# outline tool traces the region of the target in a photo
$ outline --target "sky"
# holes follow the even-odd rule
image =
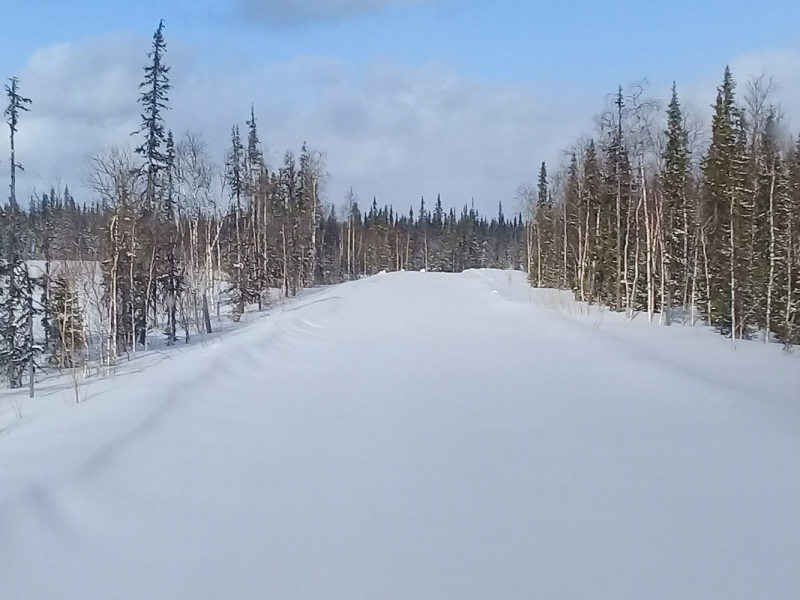
[[[325,199],[338,206],[351,186],[362,201],[405,207],[441,195],[444,205],[457,207],[473,202],[481,211],[494,213],[500,201],[513,212],[519,186],[533,181],[543,160],[554,169],[563,159],[563,150],[594,129],[594,118],[617,87],[647,79],[649,93],[666,101],[673,80],[687,108],[708,119],[714,92],[728,63],[742,89],[749,78],[766,72],[781,84],[775,95],[793,131],[800,127],[800,2],[783,0],[755,4],[716,0],[634,2],[630,0],[549,2],[465,0],[140,0],[136,2],[29,0],[5,5],[0,26],[0,77],[19,76],[22,92],[35,102],[20,124],[17,156],[26,169],[18,196],[67,182],[79,199],[91,199],[91,192],[83,187],[89,158],[114,145],[133,146],[140,113],[136,101],[153,31],[163,17],[173,89],[167,124],[177,135],[201,132],[213,158],[221,163],[232,124],[244,124],[253,103],[270,164],[279,166],[287,149],[298,150],[303,142],[324,153],[326,166]],[[0,181],[8,181],[8,159],[0,161]]]

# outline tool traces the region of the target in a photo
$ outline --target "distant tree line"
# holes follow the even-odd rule
[[[28,111],[32,101],[22,96],[15,78],[6,87],[11,147],[11,194],[0,215],[0,374],[12,388],[22,387],[27,372],[32,394],[36,365],[73,369],[85,364],[92,345],[95,363],[110,366],[122,355],[146,348],[155,330],[171,345],[194,334],[212,332],[211,314],[226,302],[235,321],[248,309],[260,309],[270,303],[275,291],[289,297],[310,286],[334,283],[384,271],[405,269],[455,272],[476,267],[523,268],[527,261],[525,225],[521,217],[506,219],[501,205],[496,218],[484,218],[471,208],[445,211],[439,198],[430,210],[422,199],[418,211],[399,214],[390,206],[361,206],[352,189],[339,212],[320,198],[325,169],[321,155],[304,145],[298,157],[289,151],[276,169],[265,164],[255,114],[252,107],[244,134],[234,125],[224,165],[214,165],[200,135],[185,134],[176,139],[166,125],[170,86],[163,21],[156,30],[140,87],[141,123],[134,152],[115,147],[90,160],[88,183],[95,197],[88,203],[77,203],[67,186],[34,195],[24,208],[17,200],[15,141],[21,114]],[[38,270],[30,266],[37,260],[44,266]]]
[[[528,208],[527,220],[528,272],[533,286],[571,288],[582,301],[599,303],[632,316],[643,311],[669,325],[674,315],[689,323],[701,319],[735,339],[758,338],[783,342],[787,347],[797,343],[800,320],[800,138],[794,147],[783,127],[781,109],[770,102],[774,84],[762,77],[749,82],[742,101],[737,101],[732,73],[727,68],[715,102],[709,137],[683,112],[675,86],[664,119],[659,101],[645,98],[641,87],[616,94],[608,109],[598,118],[599,134],[568,149],[566,164],[551,178],[542,163],[538,186],[526,192]]]

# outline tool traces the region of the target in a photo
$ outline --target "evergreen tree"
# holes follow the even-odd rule
[[[229,260],[229,271],[232,277],[231,288],[231,303],[233,307],[233,318],[237,322],[243,313],[247,299],[247,292],[245,288],[245,271],[243,262],[242,215],[242,198],[246,191],[244,156],[244,148],[242,144],[238,126],[233,126],[231,133],[231,144],[226,161],[226,180],[230,188],[230,193],[232,201],[232,214],[235,231],[235,237],[232,241],[232,249]]]
[[[667,315],[675,300],[680,300],[681,306],[688,307],[690,283],[690,257],[693,231],[688,191],[690,175],[689,155],[687,145],[687,134],[684,127],[682,112],[676,88],[673,83],[672,95],[667,112],[666,144],[663,155],[663,166],[660,178],[662,197],[662,214],[663,226],[666,233],[664,241],[664,264],[665,296],[663,302]]]
[[[530,280],[536,282],[537,287],[545,287],[558,285],[553,267],[554,263],[554,255],[553,206],[549,188],[549,184],[546,164],[542,162],[538,176],[535,208],[531,217],[532,233],[534,238],[528,250],[531,254],[531,263],[534,267],[529,275]]]
[[[8,102],[7,108],[4,111],[10,131],[10,192],[9,203],[12,210],[16,210],[18,206],[16,195],[16,169],[24,170],[21,164],[16,161],[16,135],[18,131],[18,126],[20,113],[29,111],[28,105],[32,103],[31,99],[22,96],[19,92],[19,82],[17,77],[13,77],[9,79],[9,85],[5,86]]]
[[[712,123],[712,140],[702,165],[703,175],[703,222],[707,256],[706,267],[706,317],[710,323],[734,337],[741,337],[743,332],[741,308],[741,228],[744,215],[741,210],[743,169],[742,148],[746,146],[741,139],[744,129],[740,112],[735,104],[734,94],[735,84],[729,68],[726,68],[722,84],[719,88]]]
[[[20,95],[17,77],[12,77],[5,87],[9,104],[4,112],[10,131],[10,169],[11,177],[9,203],[5,210],[6,227],[5,256],[0,258],[0,313],[0,367],[4,370],[11,388],[21,388],[24,371],[28,370],[31,397],[34,390],[34,363],[36,354],[40,351],[34,340],[34,319],[38,312],[34,304],[34,283],[23,255],[24,248],[23,229],[26,214],[20,210],[16,197],[16,169],[23,170],[16,158],[16,143],[20,113],[29,111],[31,100]]]
[[[36,307],[34,295],[34,280],[30,273],[26,262],[16,255],[0,265],[0,277],[7,281],[0,302],[0,336],[2,340],[0,347],[0,365],[4,370],[11,388],[22,388],[24,372],[28,370],[29,382],[32,395],[35,358],[41,352],[41,348],[34,340],[34,321],[40,310]]]
[[[602,271],[609,276],[605,293],[612,300],[612,306],[617,310],[622,310],[622,289],[625,278],[624,267],[625,260],[623,242],[624,237],[623,224],[627,219],[626,210],[630,202],[630,190],[632,177],[630,161],[623,134],[624,111],[626,107],[621,85],[615,97],[612,125],[609,129],[607,142],[604,147],[604,153],[602,201],[599,210],[597,225],[599,242],[603,248],[602,254],[607,259]]]
[[[248,140],[246,156],[246,166],[250,181],[251,187],[255,188],[265,168],[263,153],[261,149],[256,119],[253,105],[251,105],[251,111],[250,118],[246,123],[248,127]]]
[[[798,342],[798,332],[800,328],[800,313],[797,302],[800,297],[800,135],[798,135],[792,154],[787,159],[788,164],[787,192],[783,228],[783,246],[780,250],[780,254],[785,266],[785,297],[780,308],[783,325],[780,331],[786,348]]]
[[[162,207],[159,228],[161,232],[160,240],[161,248],[161,264],[162,272],[160,280],[167,316],[167,327],[166,336],[168,345],[174,344],[176,340],[177,318],[178,305],[182,290],[182,278],[178,262],[177,252],[178,240],[178,230],[176,221],[178,217],[175,204],[175,184],[174,180],[175,164],[175,147],[172,132],[168,131],[166,144]]]
[[[164,64],[164,55],[166,51],[166,42],[163,35],[164,23],[162,19],[153,37],[152,48],[148,55],[151,62],[144,67],[145,77],[139,87],[142,91],[139,98],[142,109],[140,129],[136,132],[144,135],[144,140],[135,150],[143,158],[146,181],[145,195],[147,210],[151,209],[155,203],[156,199],[159,174],[166,168],[166,156],[163,149],[166,143],[166,136],[163,111],[168,110],[169,94],[171,87],[168,76],[170,68]]]

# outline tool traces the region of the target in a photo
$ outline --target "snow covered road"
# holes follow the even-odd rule
[[[586,315],[554,293],[529,290],[521,273],[473,271],[458,275],[415,273],[385,274],[319,291],[210,345],[187,349],[145,370],[90,383],[87,402],[28,417],[0,436],[0,600],[224,599],[336,600],[599,599],[793,599],[800,588],[800,357],[757,343],[733,343],[699,327],[661,328],[599,311]]]

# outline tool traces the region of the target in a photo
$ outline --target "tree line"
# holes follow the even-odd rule
[[[565,162],[552,176],[543,162],[536,187],[521,189],[526,214],[507,219],[500,204],[496,218],[483,217],[472,207],[444,210],[441,200],[401,213],[376,201],[363,206],[352,189],[339,209],[324,201],[325,157],[304,144],[298,155],[287,150],[280,165],[266,164],[253,106],[242,130],[234,124],[224,161],[216,165],[200,135],[186,132],[175,138],[166,123],[171,88],[163,21],[155,32],[139,90],[140,121],[134,149],[114,147],[89,160],[87,183],[92,199],[78,203],[67,185],[32,195],[24,208],[17,200],[16,175],[23,168],[15,150],[21,122],[33,106],[14,77],[5,85],[10,147],[10,195],[0,214],[0,375],[14,388],[34,384],[36,367],[77,368],[91,363],[111,367],[123,356],[147,348],[157,332],[168,346],[212,330],[212,313],[218,319],[225,304],[233,321],[270,304],[277,294],[291,296],[308,287],[339,282],[384,271],[423,270],[453,272],[482,267],[526,269],[532,286],[572,289],[579,300],[603,305],[632,317],[641,312],[664,323],[705,321],[734,339],[759,337],[794,346],[800,330],[800,142],[791,143],[780,108],[772,103],[773,82],[760,78],[749,82],[740,102],[731,71],[726,69],[714,107],[709,135],[683,110],[675,86],[666,110],[640,86],[618,91],[597,119],[597,135],[582,140],[564,152]]]
[[[454,272],[477,267],[522,268],[527,260],[525,225],[520,215],[506,220],[501,204],[496,217],[488,219],[466,205],[462,211],[444,210],[440,199],[429,209],[422,198],[418,210],[400,214],[391,206],[361,205],[352,189],[339,210],[322,199],[325,170],[323,156],[303,144],[299,155],[287,151],[281,164],[273,168],[265,160],[253,107],[243,129],[234,124],[223,164],[215,165],[200,135],[188,133],[175,138],[166,123],[171,86],[166,58],[167,45],[162,21],[154,34],[138,96],[141,118],[135,149],[112,148],[91,159],[86,184],[93,194],[92,201],[78,204],[67,186],[32,195],[25,208],[16,199],[16,171],[22,168],[14,152],[21,116],[31,109],[32,101],[21,95],[16,77],[6,87],[11,148],[10,196],[0,215],[0,374],[12,388],[34,383],[36,367],[85,368],[89,361],[110,368],[123,356],[148,347],[156,331],[169,346],[196,333],[212,333],[212,315],[228,304],[232,320],[239,320],[247,310],[260,310],[274,300],[275,292],[289,297],[308,287],[339,282],[384,271],[409,269]]]
[[[663,120],[660,102],[646,98],[640,85],[625,94],[621,88],[608,108],[598,117],[598,133],[565,151],[566,163],[551,177],[542,163],[537,188],[526,190],[528,265],[529,279],[534,286],[572,289],[582,301],[599,303],[632,316],[643,312],[667,325],[676,317],[689,324],[701,319],[733,339],[755,338],[779,341],[789,347],[798,342],[800,283],[800,137],[794,146],[785,128],[782,110],[771,101],[775,83],[762,77],[751,81],[739,101],[732,73],[727,67],[716,97],[709,137],[683,111],[675,85]]]

